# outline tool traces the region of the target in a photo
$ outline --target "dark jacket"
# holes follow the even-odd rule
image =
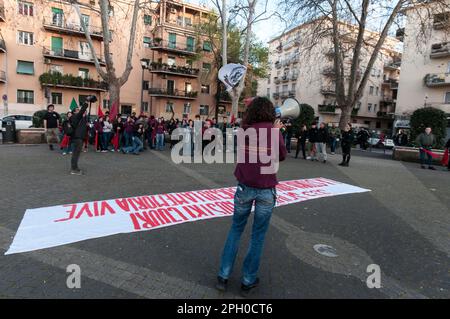
[[[342,136],[341,143],[341,147],[348,150],[351,148],[354,138],[353,132],[350,129],[348,132],[344,131],[342,131],[341,136]]]
[[[258,147],[251,146],[248,140],[242,145],[238,145],[238,152],[245,152],[245,159],[244,163],[237,163],[234,174],[238,181],[244,185],[256,188],[272,188],[276,186],[278,182],[277,179],[276,174],[261,174],[261,167],[269,167],[271,163],[264,164],[260,162],[259,151]],[[255,128],[259,139],[260,138],[259,131],[260,128],[266,128],[267,136],[267,144],[268,151],[263,153],[270,155],[272,151],[277,153],[279,161],[283,161],[286,157],[287,152],[281,132],[279,135],[279,149],[275,150],[271,150],[272,123],[268,122],[261,122],[251,125],[252,128]],[[257,152],[257,163],[250,163],[249,153],[251,153]]]
[[[79,112],[75,114],[74,113],[70,119],[70,123],[72,124],[74,131],[71,137],[73,139],[71,140],[80,139],[84,140],[86,136],[87,132],[87,119],[84,115],[88,107],[88,103],[84,103]]]
[[[297,134],[297,137],[302,143],[305,142],[308,137],[308,130],[304,130],[300,129]]]
[[[308,131],[308,139],[310,143],[315,143],[317,142],[318,134],[318,129],[317,127],[315,128],[310,128]]]
[[[449,138],[446,143],[445,146],[445,148],[449,148],[450,150],[450,138]]]
[[[317,139],[316,142],[321,143],[327,143],[329,138],[328,132],[327,128],[319,128],[318,131],[317,135]]]

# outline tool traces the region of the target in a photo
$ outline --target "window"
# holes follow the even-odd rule
[[[376,87],[376,94],[378,97],[379,93],[379,87]]]
[[[34,91],[30,90],[19,90],[21,89],[17,90],[17,103],[23,103],[30,104],[34,104]]]
[[[368,111],[370,112],[372,108],[372,103],[368,103]]]
[[[195,39],[192,37],[187,37],[186,47],[187,51],[193,52],[194,50],[195,43]]]
[[[170,66],[174,66],[176,63],[176,58],[172,56],[168,56],[167,64]]]
[[[151,43],[152,41],[150,37],[144,37],[143,39],[144,47],[147,48],[151,47]]]
[[[22,1],[19,1],[18,4],[18,10],[19,14],[27,16],[33,16],[33,4],[31,3],[26,2]]]
[[[59,8],[53,8],[52,6],[52,24],[56,26],[62,27],[64,18],[63,10]]]
[[[173,103],[171,102],[167,102],[165,110],[166,113],[170,113],[173,112]]]
[[[151,15],[144,15],[144,24],[147,25],[151,25],[152,23],[152,19]]]
[[[143,102],[143,110],[144,112],[148,112],[149,108],[149,103],[147,102]]]
[[[185,115],[189,115],[191,111],[191,103],[185,103],[183,109],[183,114]]]
[[[193,60],[191,59],[186,59],[186,67],[192,68],[193,64]]]
[[[51,102],[52,104],[61,105],[62,103],[62,93],[52,92],[51,95]]]
[[[50,65],[50,72],[53,73],[59,73],[63,74],[63,66],[59,65],[52,65],[54,64]]]
[[[445,99],[444,103],[446,104],[450,104],[450,92],[446,92],[445,95]]]
[[[369,90],[369,94],[372,95],[373,95],[374,91],[374,87],[372,86],[370,86]]]
[[[18,31],[18,42],[19,44],[28,45],[30,46],[33,45],[33,33],[24,31]]]
[[[192,19],[191,18],[187,18],[186,16],[185,21],[185,25],[189,27],[192,26]]]
[[[206,115],[206,117],[209,113],[209,106],[207,105],[200,105],[199,114],[202,115]]]
[[[203,51],[211,52],[212,50],[211,42],[207,41],[204,41],[203,46]]]
[[[209,63],[203,63],[202,67],[204,71],[209,72],[211,71],[211,64]]]
[[[103,99],[103,109],[110,109],[110,101],[106,99]]]
[[[371,76],[376,76],[376,72],[375,68],[372,68],[371,71]]]
[[[148,90],[149,88],[149,81],[143,81],[143,85],[141,86],[143,86],[143,90]]]
[[[174,33],[169,33],[169,48],[175,49],[176,47],[176,34]]]
[[[24,61],[22,61],[18,60],[17,63],[17,71],[16,69],[17,74],[24,74],[33,75],[34,73],[34,62]]]
[[[81,21],[83,21],[85,26],[88,28],[86,29],[90,29],[87,27],[89,27],[89,23],[90,19],[89,15],[82,14],[81,17]]]
[[[210,85],[203,85],[202,83],[201,88],[201,93],[208,94],[210,93]]]
[[[377,110],[377,104],[374,104],[373,109],[374,114]]]
[[[81,68],[79,68],[79,76],[83,79],[88,79],[89,77],[89,69]]]
[[[269,98],[270,96],[270,88],[267,88],[266,96]]]
[[[192,91],[192,84],[187,82],[185,82],[185,92],[188,93]]]

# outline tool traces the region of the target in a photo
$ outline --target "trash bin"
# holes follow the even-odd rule
[[[13,120],[3,120],[2,123],[2,142],[3,144],[10,143],[15,143],[16,141],[16,132],[15,121]]]

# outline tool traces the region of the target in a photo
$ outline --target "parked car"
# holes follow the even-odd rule
[[[26,115],[17,115],[13,114],[15,115],[8,115],[2,118],[0,118],[0,127],[1,131],[3,131],[2,124],[3,120],[11,120],[15,121],[16,130],[25,129],[30,128],[33,124],[32,120],[32,116]]]
[[[380,134],[372,134],[368,141],[369,145],[371,145],[374,147],[378,147],[383,148],[381,147],[389,148],[393,148],[395,145],[393,139],[385,136],[383,140],[380,139]]]

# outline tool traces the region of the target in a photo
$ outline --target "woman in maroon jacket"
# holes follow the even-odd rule
[[[244,117],[243,129],[256,129],[256,140],[249,139],[238,145],[238,151],[243,153],[240,161],[238,156],[238,162],[234,174],[238,181],[238,184],[234,199],[234,209],[233,222],[223,251],[216,289],[226,291],[228,278],[231,274],[236,256],[238,251],[240,238],[254,204],[254,220],[250,246],[243,265],[241,287],[241,293],[245,296],[260,283],[257,274],[265,237],[276,200],[276,186],[278,182],[276,177],[277,163],[285,159],[287,151],[280,130],[282,123],[276,119],[274,106],[269,99],[262,97],[256,97],[249,106]],[[261,151],[272,159],[267,163],[261,160]],[[241,130],[238,134],[238,144],[240,139]],[[256,155],[256,162],[250,159]],[[264,138],[266,143],[264,148]],[[275,163],[275,169],[272,168]]]

